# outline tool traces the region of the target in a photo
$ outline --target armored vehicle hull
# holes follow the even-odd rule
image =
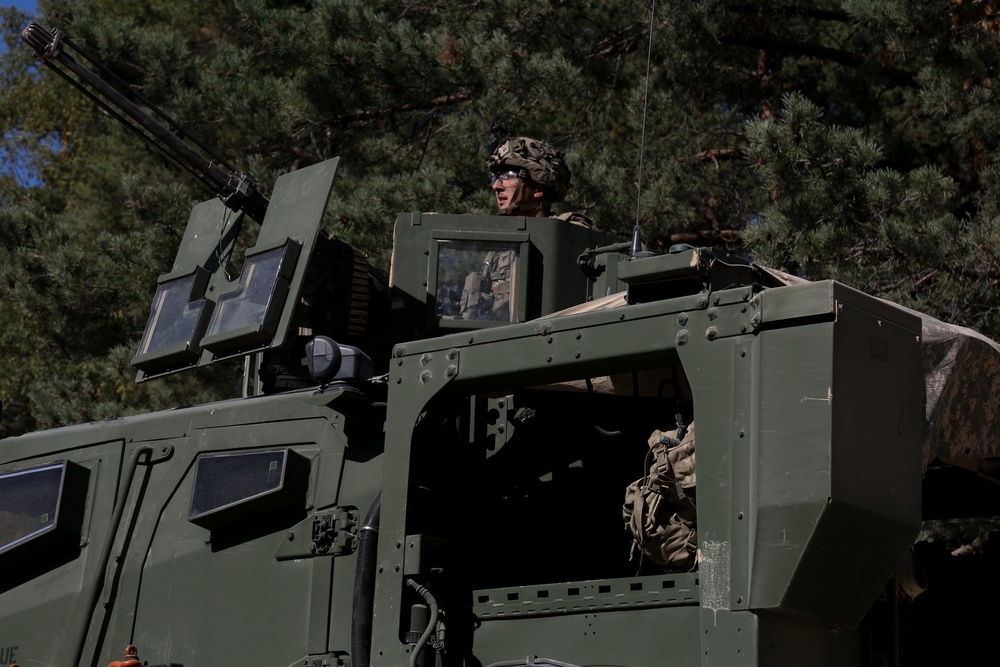
[[[369,267],[365,254],[319,230],[338,166],[337,158],[280,177],[268,198],[242,173],[193,152],[180,129],[167,131],[64,51],[75,46],[64,35],[31,26],[24,35],[41,60],[117,106],[220,195],[194,208],[173,265],[158,281],[148,322],[133,362],[140,382],[238,357],[247,366],[243,398],[25,435],[0,442],[0,662],[68,667],[219,664],[319,667],[417,666],[438,667],[917,664],[902,650],[909,602],[924,587],[911,549],[923,520],[997,514],[999,422],[988,408],[1000,400],[1000,348],[991,341],[833,282],[810,283],[706,249],[679,247],[664,256],[558,219],[404,213],[397,218],[390,278]],[[244,216],[261,224],[238,277],[220,268],[233,257]]]
[[[10,438],[0,446],[0,510],[5,511],[0,627],[19,664],[93,665],[118,659],[129,644],[150,664],[462,665],[865,664],[897,647],[896,583],[928,504],[922,485],[930,447],[926,381],[933,376],[938,400],[957,379],[925,373],[928,323],[913,313],[832,282],[780,286],[753,266],[734,272],[705,249],[621,262],[616,271],[629,289],[617,297],[527,321],[451,330],[462,322],[439,319],[440,330],[394,344],[384,375]],[[665,571],[633,551],[621,516],[625,488],[643,474],[649,433],[672,428],[679,413],[697,428],[697,560],[689,571]],[[955,329],[955,341],[974,340],[989,362],[992,347]],[[482,217],[466,221],[470,227],[520,223]],[[394,284],[399,301],[411,287]]]

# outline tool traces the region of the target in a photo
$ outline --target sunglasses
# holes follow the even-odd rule
[[[499,182],[504,183],[509,180],[519,178],[520,176],[520,172],[515,170],[510,170],[500,173],[493,174],[491,177],[491,185],[499,181]]]

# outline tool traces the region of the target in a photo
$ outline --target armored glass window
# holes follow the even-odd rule
[[[238,286],[219,297],[206,336],[201,343],[203,347],[217,354],[227,354],[247,351],[269,343],[273,337],[283,308],[288,290],[288,278],[294,270],[300,246],[292,240],[284,245],[248,256]]]
[[[0,548],[7,547],[44,531],[54,525],[63,469],[61,465],[52,465],[41,468],[5,474],[0,479],[0,516],[4,517],[0,524]]]
[[[132,365],[149,374],[192,365],[198,361],[201,351],[199,344],[212,310],[212,303],[203,297],[209,273],[200,268],[185,276],[164,280],[158,285],[145,331]]]
[[[518,321],[520,312],[520,257],[521,243],[488,241],[457,241],[441,240],[438,244],[435,307],[437,318],[441,320],[494,321],[511,322]]]
[[[65,461],[0,474],[0,563],[10,564],[11,555],[19,555],[21,563],[57,546],[79,542],[81,518],[86,495],[87,469]]]
[[[288,448],[268,451],[202,455],[197,459],[194,488],[188,520],[213,530],[236,523],[238,519],[301,505],[308,482],[308,461]]]

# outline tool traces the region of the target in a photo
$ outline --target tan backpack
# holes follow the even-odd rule
[[[650,450],[646,458],[647,476],[635,481],[627,488],[623,508],[623,520],[633,539],[632,556],[639,549],[641,554],[667,570],[676,571],[689,571],[695,568],[697,551],[696,510],[694,497],[695,481],[694,423],[686,429],[682,427],[670,432],[653,431],[648,441]]]

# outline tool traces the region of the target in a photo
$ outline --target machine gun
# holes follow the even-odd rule
[[[50,31],[33,22],[22,33],[23,40],[34,49],[34,57],[86,95],[110,115],[163,154],[174,164],[187,171],[219,197],[231,209],[244,212],[259,223],[263,221],[269,202],[255,181],[247,174],[238,170],[202,143],[139,92],[131,88],[119,77],[67,37],[60,29]],[[69,50],[74,52],[104,75],[108,80],[103,79],[70,55]],[[136,100],[145,105],[170,128],[163,125],[148,115],[136,104]],[[186,143],[190,141],[212,158],[208,160]]]
[[[160,276],[146,329],[133,362],[141,381],[223,359],[251,355],[254,362],[247,364],[246,394],[270,393],[317,383],[306,374],[300,357],[313,335],[325,334],[347,344],[323,347],[355,362],[345,365],[343,372],[370,374],[370,357],[383,358],[387,355],[374,352],[387,328],[388,282],[368,264],[366,255],[319,230],[338,162],[337,158],[279,178],[270,200],[250,175],[238,170],[57,29],[50,31],[32,22],[21,34],[40,61],[95,102],[98,106],[218,196],[194,208],[171,271]],[[261,225],[254,247],[246,249],[243,273],[234,280],[222,268],[234,253],[245,213]],[[85,67],[70,51],[95,68]],[[138,104],[146,106],[157,118],[146,113]],[[368,346],[363,352],[355,343]],[[204,157],[192,144],[211,157]]]

